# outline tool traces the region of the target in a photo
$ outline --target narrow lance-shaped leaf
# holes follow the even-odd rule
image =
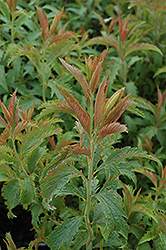
[[[87,82],[84,76],[78,69],[73,67],[67,63],[62,59],[60,59],[61,62],[69,71],[75,78],[81,86],[85,94],[85,95],[90,97],[91,95],[91,91]]]
[[[10,119],[10,123],[12,126],[14,111],[14,109],[16,101],[16,95],[17,89],[16,89],[13,94],[10,101],[9,105],[8,110],[9,111],[11,116]]]
[[[150,179],[156,188],[157,188],[157,179],[153,173],[145,169],[139,169],[134,171],[136,171],[136,172],[144,174],[146,177]]]
[[[2,102],[0,99],[0,101],[1,107],[4,115],[6,119],[10,126],[12,126],[11,121],[11,115],[9,111],[8,111],[6,107]],[[6,128],[9,127],[5,125],[6,123],[4,119],[0,116],[1,118],[1,122]]]
[[[117,133],[127,132],[128,130],[126,126],[127,125],[123,125],[119,123],[113,122],[115,123],[112,123],[104,127],[103,126],[99,133],[98,140],[102,139],[103,138],[108,135],[112,134]]]
[[[50,27],[50,35],[51,35],[55,32],[56,32],[57,27],[62,16],[63,14],[64,8],[63,6],[62,10],[57,12],[52,23]]]
[[[49,30],[48,19],[46,14],[41,8],[37,6],[37,11],[39,18],[42,29],[42,35],[44,42],[45,42],[49,35]]]
[[[111,123],[112,122],[114,122],[117,117],[119,118],[119,116],[120,112],[123,107],[124,106],[125,108],[123,110],[124,113],[126,107],[127,108],[129,106],[130,102],[129,101],[128,105],[125,105],[126,104],[128,99],[130,95],[127,95],[127,96],[120,100],[116,105],[116,106],[111,109],[108,114],[104,119],[101,125],[102,128],[104,126]]]
[[[11,12],[11,14],[13,14],[16,8],[18,1],[19,0],[6,0],[7,3]]]
[[[106,100],[106,96],[108,88],[109,79],[107,78],[103,80],[99,87],[96,98],[95,107],[95,119],[94,117],[95,123],[95,128],[96,128],[102,118],[104,110],[104,108]]]
[[[129,54],[130,54],[137,51],[148,50],[156,51],[157,52],[161,54],[162,55],[163,55],[160,49],[154,45],[146,43],[142,43],[140,44],[136,44],[128,47],[124,56],[125,59]]]
[[[68,32],[64,32],[60,34],[54,35],[56,36],[52,36],[50,43],[50,45],[56,42],[62,42],[64,39],[65,41],[71,37],[73,37],[75,33],[70,31]]]
[[[100,61],[102,62],[99,62],[96,68],[95,69],[95,70],[92,75],[91,79],[89,83],[92,93],[96,93],[95,92],[98,86],[101,74],[101,70],[102,64],[104,62]]]
[[[86,131],[89,136],[90,134],[90,119],[88,115],[85,111],[79,104],[71,94],[65,89],[57,84],[56,85],[57,87],[60,92],[66,100],[68,103],[73,112],[77,117],[85,131]]]

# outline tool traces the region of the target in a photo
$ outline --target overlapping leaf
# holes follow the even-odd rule
[[[75,98],[65,89],[57,84],[56,85],[57,87],[60,92],[66,100],[68,103],[68,104],[72,110],[72,112],[76,115],[82,126],[84,128],[88,135],[90,135],[90,119],[88,115],[85,111],[79,104]]]
[[[42,195],[46,198],[50,198],[58,189],[61,194],[61,191],[65,184],[69,182],[70,178],[74,177],[75,176],[79,176],[80,174],[80,172],[74,167],[64,163],[60,164],[59,164],[57,168],[55,168],[50,172],[49,172],[44,179],[42,177],[41,184]]]

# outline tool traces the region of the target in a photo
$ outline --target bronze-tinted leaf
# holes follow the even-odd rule
[[[14,111],[14,109],[16,101],[16,95],[17,89],[16,89],[13,94],[10,101],[9,105],[8,110],[11,116],[10,118],[10,122],[11,126],[12,126]]]
[[[92,75],[91,79],[89,83],[92,93],[96,93],[95,92],[98,86],[100,80],[101,72],[102,62],[103,64],[102,60],[101,62],[99,62],[96,68],[95,69],[95,70]]]
[[[68,154],[68,156],[71,156],[76,154],[79,155],[85,155],[89,157],[91,157],[91,152],[89,146],[88,148],[86,147],[82,147],[82,148],[78,146],[76,146],[76,147],[70,150]]]
[[[67,101],[69,105],[72,110],[72,111],[77,117],[85,131],[90,135],[90,129],[91,125],[89,116],[88,115],[85,111],[79,104],[77,100],[75,100],[75,98],[65,89],[57,84],[56,85],[56,86],[60,92],[66,100]]]
[[[45,42],[49,35],[49,30],[48,19],[46,13],[39,7],[37,7],[37,11],[39,18],[42,29],[42,35],[44,42]]]
[[[16,8],[18,1],[19,0],[6,0],[6,2],[8,5],[11,12],[11,14],[13,14]]]
[[[84,92],[87,96],[91,96],[91,91],[87,82],[84,76],[78,69],[73,67],[67,63],[62,59],[60,59],[61,62],[69,71],[75,78],[81,86]]]
[[[56,32],[57,27],[62,16],[63,14],[64,8],[63,6],[62,10],[57,12],[52,23],[50,27],[50,35],[51,35],[55,32]]]
[[[11,114],[10,113],[7,109],[5,105],[3,104],[1,100],[0,101],[1,107],[4,115],[6,119],[10,125],[11,127],[12,125],[11,118]],[[6,127],[6,125],[4,125],[6,123],[4,119],[1,117],[1,123]]]
[[[124,112],[127,107],[131,105],[131,102],[127,102],[128,98],[129,98],[130,94],[128,95],[119,101],[116,106],[112,109],[110,111],[102,123],[101,126],[102,127],[109,124],[113,122],[115,122],[115,120],[118,117],[119,118],[122,113],[123,112]],[[120,112],[122,108],[125,105],[125,108],[124,108],[122,112]],[[127,103],[126,106],[125,103],[126,103]]]
[[[107,76],[107,78],[103,80],[99,87],[97,94],[95,105],[95,119],[94,117],[95,123],[95,129],[101,120],[103,116],[105,103],[106,101],[106,96],[108,88],[109,79]]]
[[[126,126],[127,125],[123,125],[119,123],[114,122],[110,124],[105,126],[100,130],[98,138],[98,141],[106,136],[114,133],[118,133],[127,132],[128,130]]]
[[[64,32],[60,34],[54,35],[56,36],[52,36],[50,43],[50,45],[56,42],[62,42],[64,40],[70,39],[69,38],[74,36],[75,34],[75,33],[70,31],[68,32]]]

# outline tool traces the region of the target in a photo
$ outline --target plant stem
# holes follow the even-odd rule
[[[11,40],[13,44],[14,42],[14,22],[13,13],[11,17],[12,18],[11,27]]]
[[[42,77],[43,91],[43,101],[46,102],[46,98],[45,93],[46,87],[45,72],[45,67],[46,69],[45,64],[45,60],[46,46],[46,42],[44,45],[43,60],[43,68]]]
[[[90,113],[91,127],[91,159],[89,159],[88,166],[88,170],[87,187],[87,197],[85,211],[85,218],[86,228],[88,232],[88,238],[86,247],[88,248],[88,246],[92,244],[93,236],[93,230],[91,226],[90,217],[89,219],[91,204],[91,190],[92,180],[93,174],[92,176],[93,171],[93,167],[94,149],[94,145],[92,133],[93,127],[93,98],[92,96],[91,100],[89,112]]]
[[[21,168],[21,169],[27,177],[29,176],[27,172],[23,166],[22,161],[20,159],[16,149],[15,142],[14,138],[11,136],[12,140],[13,148],[15,155]]]

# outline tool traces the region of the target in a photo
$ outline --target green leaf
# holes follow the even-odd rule
[[[109,224],[110,231],[114,231],[116,226],[116,230],[120,230],[124,222],[124,218],[128,218],[127,217],[122,208],[121,204],[121,200],[117,193],[115,193],[115,191],[110,190],[110,192],[101,192],[95,195],[96,198],[100,201],[101,207],[101,208],[107,219]]]
[[[157,72],[155,73],[153,77],[155,78],[157,76],[162,73],[166,73],[166,66],[163,67],[157,70]]]
[[[76,186],[72,183],[67,183],[65,186],[61,187],[59,188],[61,189],[57,189],[54,194],[57,195],[55,194],[62,195],[74,195],[79,197],[85,201],[86,197],[84,192],[83,191],[83,190]]]
[[[0,65],[0,84],[3,88],[4,90],[5,88],[6,92],[8,92],[7,81],[6,83],[5,73],[4,66],[2,65]]]
[[[117,172],[119,171],[115,163],[122,161],[125,159],[130,158],[136,158],[138,157],[147,159],[152,160],[158,163],[159,166],[162,167],[162,165],[160,161],[156,156],[152,155],[148,155],[146,151],[142,151],[142,150],[135,147],[133,147],[133,148],[129,146],[119,149],[116,148],[116,149],[111,150],[111,154],[104,161],[98,169],[99,172],[101,169],[105,169],[105,168],[109,169],[115,173],[119,173]]]
[[[136,97],[137,95],[137,88],[134,83],[135,82],[127,82],[125,83],[126,87],[126,90],[127,94],[131,94],[131,97]]]
[[[6,234],[6,238],[7,242],[6,243],[8,250],[17,250],[17,248],[14,242],[10,233],[11,232],[7,233]]]
[[[20,182],[21,186],[21,200],[22,204],[26,206],[27,205],[31,204],[35,198],[36,194],[34,179],[35,179],[34,175],[29,175],[31,176],[26,176],[23,181],[22,179]]]
[[[157,52],[161,54],[162,55],[163,55],[160,49],[154,45],[146,43],[140,43],[142,44],[138,44],[132,45],[128,47],[124,56],[125,57],[126,57],[130,54],[137,51],[148,50],[156,51]]]
[[[55,228],[55,229],[47,238],[47,244],[50,246],[51,250],[59,250],[61,246],[65,243],[65,246],[68,247],[69,247],[73,238],[77,232],[81,223],[83,217],[77,216],[63,222],[62,225],[59,226]]]
[[[18,179],[14,179],[9,181],[5,184],[3,186],[2,190],[2,194],[5,200],[6,200],[5,204],[6,202],[7,207],[9,210],[8,217],[11,218],[16,217],[12,212],[11,210],[15,207],[20,204],[21,199],[20,194],[20,189],[21,187]]]
[[[55,193],[57,194],[57,190],[59,190],[58,192],[61,193],[65,184],[68,182],[69,182],[70,178],[74,177],[75,176],[79,176],[80,174],[80,172],[74,167],[64,163],[62,163],[56,168],[47,174],[47,175],[41,182],[41,190],[44,197],[49,198]]]
[[[153,240],[155,238],[155,234],[151,231],[147,231],[149,232],[146,232],[139,242],[138,245],[139,243],[139,245],[151,240]]]

